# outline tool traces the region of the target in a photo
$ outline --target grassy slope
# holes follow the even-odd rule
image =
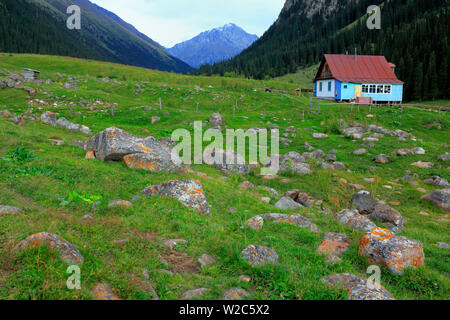
[[[207,173],[209,178],[200,178],[194,173],[187,174],[182,178],[199,178],[212,208],[212,217],[201,217],[171,199],[155,197],[141,200],[130,209],[108,209],[107,203],[118,198],[129,200],[148,185],[181,178],[174,174],[152,174],[127,168],[121,163],[103,163],[96,160],[84,160],[84,151],[67,145],[70,140],[87,138],[83,135],[33,122],[22,128],[0,119],[0,154],[5,155],[21,144],[38,156],[26,163],[0,161],[0,203],[24,208],[24,214],[0,217],[0,299],[91,299],[90,287],[97,282],[108,282],[123,299],[148,299],[144,284],[143,269],[148,269],[151,283],[162,299],[175,299],[186,290],[202,287],[210,288],[204,299],[221,299],[224,290],[234,287],[242,287],[251,292],[254,299],[345,299],[343,291],[329,289],[318,281],[323,276],[347,271],[364,277],[368,262],[357,254],[359,239],[363,234],[335,223],[331,217],[309,208],[296,211],[312,219],[323,231],[318,234],[289,225],[266,223],[260,233],[243,227],[245,221],[258,214],[281,211],[274,208],[275,198],[267,205],[258,199],[269,194],[264,190],[240,191],[238,185],[245,180],[275,188],[280,193],[296,188],[307,192],[316,199],[324,199],[326,207],[336,210],[345,209],[354,190],[347,184],[339,182],[340,178],[363,185],[381,200],[401,202],[398,208],[407,221],[403,235],[424,242],[426,265],[418,270],[409,270],[404,276],[393,276],[383,269],[382,284],[398,299],[449,299],[449,251],[435,246],[439,242],[450,242],[448,222],[438,221],[447,214],[424,201],[415,187],[401,181],[390,190],[382,186],[403,176],[405,168],[418,173],[420,186],[430,191],[435,189],[420,182],[433,173],[449,179],[448,171],[435,160],[437,156],[448,150],[449,116],[423,110],[408,110],[403,113],[396,109],[371,110],[377,115],[377,121],[367,118],[367,108],[350,113],[347,106],[323,106],[321,115],[306,115],[306,121],[301,123],[301,112],[306,109],[309,97],[293,98],[283,95],[265,93],[255,89],[269,86],[280,89],[288,89],[296,86],[281,82],[266,83],[224,78],[191,77],[91,61],[30,55],[0,55],[0,68],[19,71],[25,66],[41,70],[43,79],[51,78],[55,81],[54,73],[59,72],[89,80],[77,90],[65,90],[59,85],[44,85],[37,97],[48,102],[41,109],[55,111],[69,119],[69,101],[88,100],[91,106],[97,100],[101,102],[95,110],[108,110],[110,101],[120,104],[113,119],[107,112],[88,113],[86,108],[76,107],[74,122],[88,125],[94,133],[113,125],[142,136],[144,127],[156,138],[167,136],[176,128],[190,128],[188,124],[195,120],[206,120],[214,112],[223,112],[228,128],[246,128],[266,125],[259,115],[265,108],[267,119],[283,128],[293,125],[297,127],[297,136],[290,147],[281,146],[281,154],[293,150],[303,153],[305,141],[322,150],[338,149],[338,159],[345,162],[350,171],[327,172],[314,168],[314,175],[302,177],[287,175],[293,182],[286,184],[279,179],[267,181],[255,173],[247,177],[235,176],[223,182],[219,171],[207,166],[194,166],[192,170]],[[85,259],[82,269],[82,291],[71,291],[66,288],[66,266],[55,253],[45,248],[15,252],[14,246],[29,235],[41,231],[54,232],[78,246]],[[376,122],[390,129],[400,128],[411,132],[424,142],[401,142],[389,137],[382,139],[368,155],[356,156],[350,153],[360,145],[342,137],[335,132],[339,118],[368,123]],[[217,258],[217,265],[195,273],[169,275],[158,270],[170,268],[159,262],[159,257],[174,259],[161,244],[163,239],[184,238],[189,242],[176,248],[194,258],[206,252]],[[315,253],[324,232],[343,232],[353,239],[351,249],[343,255],[343,263],[333,266],[325,264],[325,258]],[[280,254],[281,265],[253,269],[239,259],[239,252],[248,244],[268,245]],[[28,109],[27,97],[22,90],[0,89],[0,110],[6,108],[19,114]],[[427,150],[427,155],[402,158],[393,157],[393,163],[375,166],[371,161],[372,156],[402,148],[420,146]],[[86,203],[74,203],[66,207],[60,207],[56,197],[66,198],[71,191],[102,196],[102,206],[94,213]],[[37,168],[51,171],[50,175],[18,175],[18,169]],[[411,167],[410,163],[418,160],[433,161],[438,165],[430,170]],[[328,140],[313,141],[310,131],[302,128],[313,128],[331,135]],[[96,80],[105,75],[127,83],[123,85],[107,84]],[[161,96],[164,107],[162,111],[146,111],[141,106],[153,106]],[[61,98],[56,109],[43,92],[51,92]],[[59,138],[67,141],[63,147],[50,146],[48,138]],[[239,282],[238,276],[246,273],[252,277],[250,284]],[[423,127],[431,121],[441,121],[442,129]],[[232,118],[232,105],[240,98],[236,118]],[[177,268],[192,269],[192,261],[185,261]],[[145,82],[145,93],[138,93],[135,85]],[[161,122],[151,126],[151,116],[161,116]],[[377,182],[372,184],[362,182],[364,177],[375,177]],[[93,220],[83,219],[84,214],[92,214]],[[431,216],[420,216],[419,211],[427,211]],[[198,115],[194,112],[197,101],[200,106]],[[235,214],[229,212],[230,206],[238,209]],[[377,168],[373,173],[368,170],[372,164]]]
[[[308,89],[312,89],[313,87],[313,81],[316,75],[319,65],[315,65],[313,66],[307,67],[303,69],[299,69],[296,73],[290,74],[285,75],[276,79],[280,81],[286,81],[290,83],[294,84],[302,88]]]

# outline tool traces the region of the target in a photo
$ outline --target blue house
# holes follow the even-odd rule
[[[314,81],[314,97],[344,101],[353,101],[369,103],[400,103],[403,99],[403,82],[399,80],[395,74],[395,65],[388,62],[384,56],[345,55],[331,54],[325,54]]]

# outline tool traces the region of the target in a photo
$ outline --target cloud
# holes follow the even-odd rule
[[[167,0],[91,0],[96,4],[108,10],[113,12],[148,36],[166,47],[170,47],[178,43],[189,39],[204,31],[232,22],[238,25],[248,32],[260,36],[270,27],[277,18],[285,0]]]

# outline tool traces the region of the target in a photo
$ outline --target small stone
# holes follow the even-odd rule
[[[253,189],[255,188],[254,184],[248,181],[246,181],[239,185],[240,188],[245,189]]]
[[[445,211],[450,212],[450,189],[444,189],[440,190],[436,190],[422,197],[422,199],[424,199],[430,201],[436,206],[439,208],[443,209]]]
[[[90,151],[88,151],[85,156],[85,159],[95,159],[95,156],[94,152]]]
[[[198,261],[202,268],[208,267],[216,264],[216,259],[210,255],[208,254],[202,254],[198,259]]]
[[[428,162],[418,161],[419,162],[415,162],[410,165],[415,166],[421,168],[429,169],[434,167],[434,164],[432,162]]]
[[[261,197],[260,200],[266,203],[270,204],[271,200],[269,197]]]
[[[180,243],[187,243],[187,241],[183,239],[168,239],[163,241],[164,245],[167,246],[170,250],[174,250],[175,246]]]
[[[286,197],[282,197],[275,205],[276,208],[281,209],[297,209],[302,207],[302,205],[296,202],[290,198]]]
[[[327,139],[328,137],[328,135],[321,133],[315,133],[311,136],[315,139]]]
[[[362,155],[368,152],[367,151],[367,150],[363,148],[361,149],[355,150],[353,153],[353,154],[358,155]]]
[[[50,144],[54,146],[60,146],[64,145],[64,141],[63,140],[53,139],[49,139]]]
[[[110,285],[104,284],[98,284],[93,287],[92,291],[93,295],[96,300],[122,300],[117,296],[116,296],[109,286]]]
[[[450,244],[442,242],[438,243],[437,246],[441,248],[450,249]]]
[[[249,283],[251,281],[251,277],[247,275],[241,275],[240,277],[239,275],[239,280],[243,282]]]
[[[374,162],[384,164],[389,162],[390,161],[388,156],[384,155],[385,154],[381,154],[377,156],[373,159]]]
[[[110,207],[132,207],[132,203],[128,201],[124,200],[114,200],[107,205]]]
[[[254,230],[259,231],[262,229],[264,222],[263,218],[260,216],[255,216],[247,221],[246,223],[250,228]]]
[[[181,295],[179,299],[182,300],[189,300],[195,298],[200,298],[210,289],[204,288],[198,288],[200,289],[195,289],[187,291]]]
[[[160,122],[161,118],[157,116],[153,116],[152,119],[152,124],[154,124]]]
[[[13,214],[20,213],[22,210],[18,208],[10,206],[6,206],[0,205],[0,215],[7,214]]]

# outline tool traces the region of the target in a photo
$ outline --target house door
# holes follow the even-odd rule
[[[355,99],[359,99],[357,98],[361,97],[362,93],[362,86],[360,85],[355,85]]]

